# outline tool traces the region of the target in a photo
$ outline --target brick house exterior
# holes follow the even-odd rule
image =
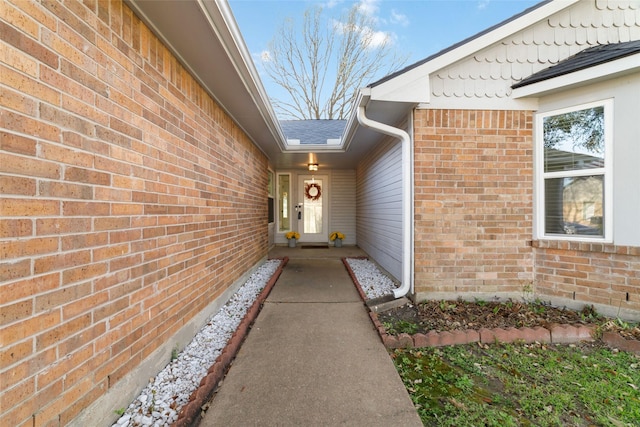
[[[478,296],[520,292],[524,284],[530,284],[533,278],[534,263],[531,245],[533,173],[532,156],[532,112],[493,110],[417,110],[414,117],[415,159],[414,167],[415,241],[415,275],[416,291],[432,298],[436,295],[448,296],[466,294]]]
[[[587,1],[545,1],[491,28],[368,86],[360,94],[357,105],[371,119],[407,132],[412,154],[402,167],[411,169],[412,209],[412,252],[395,263],[409,263],[408,274],[395,276],[400,281],[412,281],[412,292],[416,300],[447,298],[522,298],[524,294],[560,305],[580,308],[591,303],[603,314],[634,319],[640,318],[640,233],[636,224],[640,214],[640,194],[632,183],[640,182],[638,144],[640,129],[631,111],[637,111],[640,88],[640,5],[633,1]],[[595,163],[606,176],[604,195],[589,205],[600,214],[591,221],[602,220],[602,207],[605,203],[603,234],[594,238],[595,226],[577,224],[590,234],[576,235],[545,231],[545,182],[563,174],[554,170],[545,178],[542,119],[553,114],[596,106],[608,109],[606,127],[610,131],[607,152]],[[569,179],[584,177],[594,180],[588,171],[570,169]],[[355,138],[366,136],[354,129]]]
[[[269,174],[287,179],[293,195],[305,178],[308,151],[290,151],[251,65],[250,57],[235,37],[237,30],[220,2],[85,1],[33,2],[2,0],[0,19],[0,357],[0,425],[28,426],[81,424],[86,418],[108,423],[170,358],[173,347],[184,346],[203,322],[223,304],[251,270],[264,261],[271,242],[284,242],[284,233],[268,217],[270,190]],[[604,313],[640,317],[640,196],[635,183],[640,182],[637,117],[640,82],[638,55],[552,78],[517,89],[513,85],[590,47],[640,40],[640,10],[636,1],[565,0],[544,2],[503,23],[362,89],[340,142],[325,153],[313,146],[330,195],[332,209],[340,211],[328,223],[351,228],[347,235],[400,282],[415,299],[521,297],[524,291],[564,306],[594,304]],[[602,238],[545,235],[541,223],[540,116],[603,100],[611,103],[614,115],[613,167],[604,171],[614,184],[608,211],[613,225]],[[393,131],[366,123],[365,117],[395,127]],[[202,56],[202,43],[211,51]]]
[[[417,298],[491,298],[497,296],[508,298],[520,298],[527,293],[558,304],[580,308],[585,304],[594,304],[607,315],[635,317],[640,310],[640,246],[579,241],[557,241],[533,238],[533,114],[528,111],[418,110],[415,115],[415,163],[414,167],[415,205],[415,279]]]
[[[171,348],[189,343],[183,332],[201,325],[203,318],[241,277],[267,256],[267,158],[245,132],[128,7],[120,2],[3,2],[1,23],[0,188],[0,249],[1,348],[0,353],[0,425],[66,425],[93,402],[114,390],[131,401],[145,380],[132,385],[127,377],[149,364],[169,361]],[[107,408],[107,416],[115,416],[112,408]]]

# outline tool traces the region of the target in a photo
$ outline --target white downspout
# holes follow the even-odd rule
[[[394,298],[401,298],[413,290],[412,259],[413,261],[413,234],[412,230],[413,218],[413,202],[412,183],[413,165],[411,149],[411,140],[409,134],[405,131],[370,119],[366,117],[365,105],[359,105],[357,112],[357,118],[360,125],[381,133],[400,139],[402,144],[401,150],[402,156],[402,189],[403,211],[402,225],[403,245],[402,282],[400,287],[394,290]]]

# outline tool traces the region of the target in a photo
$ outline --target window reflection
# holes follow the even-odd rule
[[[604,200],[604,176],[585,176],[570,178],[557,178],[545,180],[545,192],[546,196],[545,213],[545,232],[549,234],[568,234],[604,236],[603,223],[602,224]]]
[[[543,122],[544,154],[545,234],[555,234],[604,236],[603,222],[604,210],[604,182],[605,178],[604,137],[604,106],[585,109],[544,117]]]
[[[290,178],[288,174],[283,174],[278,176],[278,216],[279,214],[278,223],[279,225],[278,230],[282,232],[290,231],[290,217],[289,213],[290,205]]]
[[[600,168],[604,166],[604,106],[597,107],[545,117],[543,123],[545,158],[545,172],[564,170],[577,170],[595,168]]]

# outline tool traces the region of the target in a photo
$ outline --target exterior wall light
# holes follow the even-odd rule
[[[316,163],[309,163],[308,166],[308,170],[311,171],[317,171],[318,169],[318,164]]]

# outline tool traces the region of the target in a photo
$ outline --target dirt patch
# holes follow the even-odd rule
[[[615,331],[625,338],[640,340],[640,326],[602,317],[589,305],[580,311],[553,307],[548,304],[537,301],[533,302],[507,301],[477,301],[473,302],[458,300],[454,301],[434,300],[415,304],[409,304],[378,314],[378,318],[389,334],[405,333],[409,334],[473,329],[478,330],[484,328],[532,328],[537,326],[548,328],[553,324],[578,325],[595,325],[602,331]]]

